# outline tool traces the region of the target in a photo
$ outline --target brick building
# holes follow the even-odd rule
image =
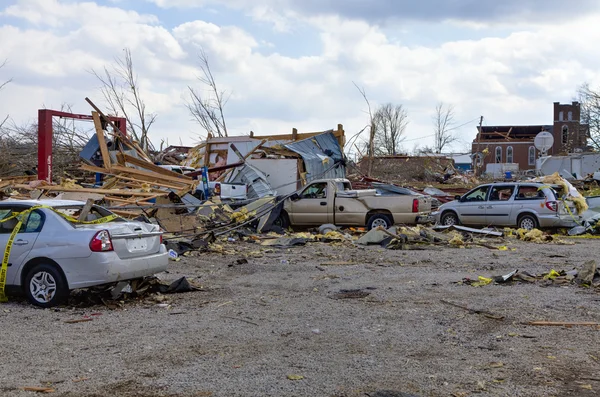
[[[483,166],[482,170],[486,170],[488,164],[496,163],[497,164],[514,163],[518,164],[520,170],[535,169],[536,160],[540,154],[534,146],[534,137],[542,131],[550,132],[554,138],[554,144],[548,151],[548,155],[564,155],[579,149],[584,151],[587,147],[587,140],[589,136],[589,126],[581,123],[581,111],[579,102],[572,102],[572,104],[562,104],[554,102],[553,124],[549,125],[508,126],[483,126],[473,141],[472,146],[472,153],[487,153],[479,155],[483,158]]]

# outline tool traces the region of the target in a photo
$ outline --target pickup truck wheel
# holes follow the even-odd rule
[[[388,215],[380,214],[375,214],[370,217],[367,223],[367,229],[370,230],[376,228],[380,226],[384,228],[385,229],[387,229],[393,225],[393,223]]]
[[[278,226],[285,230],[289,228],[290,226],[290,222],[288,216],[285,212],[282,211],[273,223],[273,225]]]
[[[527,230],[531,230],[537,228],[538,226],[538,222],[534,215],[522,215],[519,219],[517,224],[518,228]]]
[[[65,301],[69,295],[69,291],[67,283],[62,275],[55,266],[47,264],[37,264],[30,270],[25,278],[25,283],[24,288],[27,299],[34,305],[45,308],[56,306]]]
[[[447,226],[458,225],[459,221],[457,215],[453,212],[450,211],[443,214],[440,221],[442,225]]]

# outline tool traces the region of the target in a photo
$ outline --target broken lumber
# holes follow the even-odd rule
[[[473,314],[480,314],[488,318],[498,320],[504,320],[504,316],[497,315],[488,311],[484,310],[481,310],[473,309],[448,301],[442,299],[440,302],[455,307],[465,310]]]

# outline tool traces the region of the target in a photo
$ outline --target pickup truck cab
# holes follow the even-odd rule
[[[410,224],[423,223],[431,221],[431,199],[427,196],[422,195],[414,196],[403,195],[385,196],[379,195],[375,189],[363,190],[353,190],[349,181],[345,179],[325,179],[312,181],[300,193],[296,193],[286,200],[277,223],[282,227],[297,226],[318,226],[324,224],[334,224],[340,226],[354,226],[372,228],[380,226],[387,228],[395,224]]]

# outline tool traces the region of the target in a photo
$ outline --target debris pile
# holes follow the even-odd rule
[[[600,289],[600,269],[598,269],[596,261],[591,260],[584,263],[580,269],[563,270],[559,271],[552,269],[546,273],[539,274],[535,275],[528,272],[515,270],[505,275],[495,276],[490,277],[478,276],[477,281],[470,278],[464,278],[458,283],[472,286],[479,287],[494,283],[501,284],[514,282],[541,283],[548,285],[556,285],[575,284],[584,287]]]

